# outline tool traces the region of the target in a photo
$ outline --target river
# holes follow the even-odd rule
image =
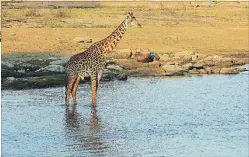
[[[97,104],[97,108],[91,107],[91,95],[89,83],[80,85],[78,92],[78,105],[67,107],[64,104],[64,87],[56,88],[25,90],[16,91],[10,90],[2,90],[2,156],[11,157],[50,156],[57,156],[59,157],[70,156],[178,156],[191,157],[195,156],[202,157],[213,156],[226,157],[231,156],[248,157],[248,111],[249,75],[248,71],[235,75],[210,75],[201,77],[165,78],[130,78],[126,81],[103,82],[100,86],[98,93]]]

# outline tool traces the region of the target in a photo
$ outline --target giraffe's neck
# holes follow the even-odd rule
[[[111,51],[116,47],[118,42],[119,42],[126,31],[128,25],[127,24],[127,19],[125,20],[118,26],[116,30],[112,32],[109,36],[104,39],[100,41],[99,42],[101,49],[102,53],[107,53]]]

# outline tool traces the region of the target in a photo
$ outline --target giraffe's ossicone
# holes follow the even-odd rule
[[[79,83],[81,79],[84,79],[84,77],[90,76],[91,78],[92,94],[92,104],[96,106],[96,97],[98,85],[102,75],[102,72],[105,66],[105,61],[104,54],[109,52],[113,50],[124,34],[126,30],[129,25],[136,25],[137,27],[141,27],[141,26],[136,19],[133,13],[134,12],[129,12],[127,16],[123,22],[117,27],[117,29],[104,39],[100,41],[94,43],[86,50],[84,52],[73,55],[67,63],[65,68],[66,74],[67,83],[66,84],[66,104],[69,105],[70,94],[72,94],[74,104],[76,104],[76,93],[78,86]]]

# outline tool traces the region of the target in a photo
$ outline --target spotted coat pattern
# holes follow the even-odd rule
[[[76,103],[76,93],[77,89],[80,79],[85,79],[83,78],[89,76],[91,77],[92,89],[92,104],[95,105],[96,103],[96,93],[100,78],[101,78],[102,72],[105,66],[105,61],[104,54],[109,52],[113,50],[117,45],[117,44],[120,40],[126,31],[127,27],[132,21],[136,21],[136,20],[132,13],[129,12],[129,16],[118,26],[116,30],[112,32],[109,36],[102,40],[94,43],[86,50],[85,51],[78,54],[73,55],[67,63],[65,67],[67,81],[66,88],[66,104],[69,105],[69,101],[70,93],[72,93],[73,98],[75,105]]]

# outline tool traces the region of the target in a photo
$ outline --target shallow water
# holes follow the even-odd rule
[[[90,104],[91,102],[90,87],[87,83],[80,86],[78,93],[78,105],[69,108],[64,105],[64,88],[39,89],[19,91],[6,90],[2,91],[2,156],[10,157],[49,156],[157,156],[197,156],[202,157],[213,156],[236,157],[234,156],[244,157],[248,156],[248,80],[249,76],[248,72],[244,72],[237,75],[215,75],[200,77],[176,78],[169,79],[157,78],[130,78],[125,82],[114,81],[114,82],[103,82],[98,92],[98,108],[92,108]]]

